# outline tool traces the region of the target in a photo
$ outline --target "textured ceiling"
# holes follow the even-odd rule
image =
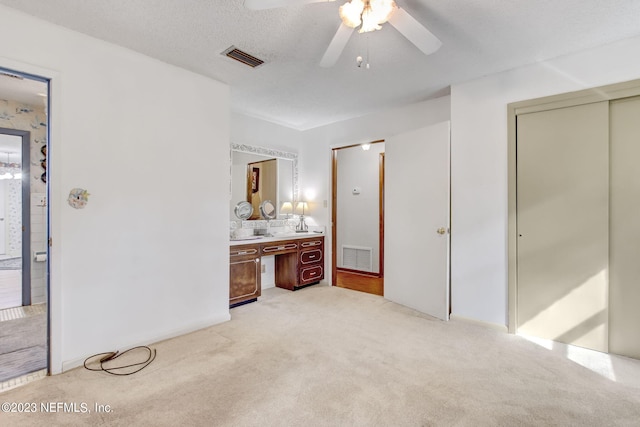
[[[221,81],[232,86],[232,111],[302,130],[446,94],[450,85],[492,73],[604,44],[640,34],[640,0],[396,0],[397,4],[408,12],[441,40],[444,45],[435,53],[426,57],[390,25],[385,24],[382,30],[362,35],[354,33],[336,65],[327,69],[317,65],[340,23],[337,10],[344,0],[328,3],[317,3],[260,11],[247,10],[241,0],[0,0],[0,3],[83,33],[120,45]],[[219,54],[232,44],[264,60],[265,64],[254,70]],[[357,68],[355,59],[359,54],[366,58],[368,50],[371,69]]]

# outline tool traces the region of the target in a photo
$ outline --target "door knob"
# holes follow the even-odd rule
[[[446,233],[446,228],[442,227],[440,228],[438,228],[437,231],[438,234],[442,235]]]

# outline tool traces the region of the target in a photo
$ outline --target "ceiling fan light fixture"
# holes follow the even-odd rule
[[[388,20],[397,8],[395,1],[391,0],[369,0],[369,10],[372,18],[376,20],[380,25],[388,21]]]
[[[373,12],[370,6],[366,6],[362,14],[362,25],[358,31],[359,33],[363,33],[378,30],[382,28],[379,24],[377,17],[377,13]]]
[[[362,23],[361,18],[362,13],[364,9],[364,4],[362,0],[351,0],[340,6],[339,10],[339,14],[342,21],[345,25],[352,28],[356,28]]]
[[[386,22],[396,10],[397,6],[393,0],[351,0],[342,5],[339,12],[341,18],[344,24],[349,27],[354,28],[362,24],[359,33],[374,31],[381,29],[380,25]]]

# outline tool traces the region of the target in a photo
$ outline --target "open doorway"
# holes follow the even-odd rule
[[[31,305],[30,276],[30,239],[23,238],[30,235],[30,206],[28,202],[30,197],[30,181],[23,178],[29,176],[29,161],[23,161],[29,158],[30,131],[0,127],[0,309]]]
[[[48,104],[49,85],[46,79],[0,68],[0,337],[0,389],[6,389],[8,384],[16,385],[47,373],[48,367],[48,228],[47,188]]]
[[[379,295],[384,295],[384,141],[380,140],[365,144],[359,144],[333,149],[332,176],[332,221],[333,225],[332,252],[332,285]]]

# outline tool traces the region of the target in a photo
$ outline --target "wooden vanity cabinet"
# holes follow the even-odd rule
[[[304,239],[300,240],[300,245],[298,261],[298,286],[302,286],[318,282],[324,278],[324,237],[318,237],[314,238]]]
[[[275,285],[281,288],[292,290],[321,281],[324,277],[324,236],[315,236],[296,239],[240,245],[230,247],[230,307],[254,301],[261,295],[261,256],[274,256],[275,272]]]
[[[261,269],[260,244],[230,246],[230,285],[229,304],[231,308],[245,303],[256,301],[261,294]]]

